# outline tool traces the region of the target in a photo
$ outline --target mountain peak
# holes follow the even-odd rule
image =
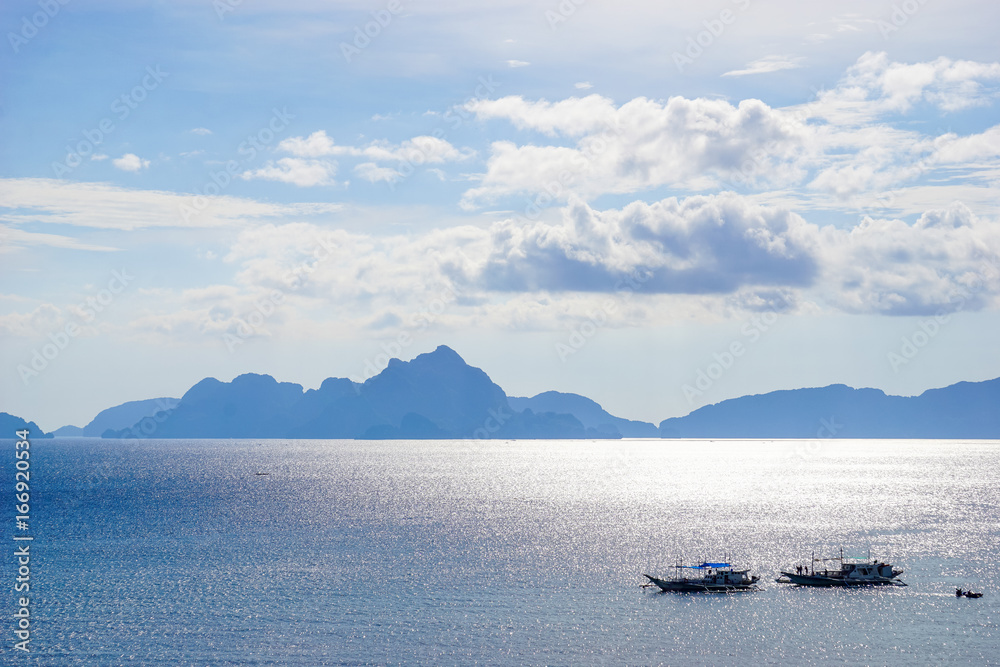
[[[455,351],[451,348],[445,345],[439,345],[434,351],[428,354],[436,358],[457,360],[464,363],[464,359]]]

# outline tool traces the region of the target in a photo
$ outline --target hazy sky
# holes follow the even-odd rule
[[[407,359],[446,343],[515,396],[555,389],[586,394],[617,415],[656,422],[732,396],[839,382],[907,395],[955,382],[1000,377],[1000,225],[999,6],[996,2],[727,0],[701,3],[501,0],[480,4],[425,0],[359,2],[15,0],[1,5],[0,104],[1,409],[35,421],[45,429],[85,424],[100,410],[127,400],[180,395],[201,378],[257,372],[316,388],[326,376],[364,378],[383,368],[389,355]]]

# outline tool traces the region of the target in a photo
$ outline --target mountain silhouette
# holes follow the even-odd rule
[[[53,438],[53,434],[46,434],[33,422],[26,421],[20,417],[4,412],[0,412],[0,439],[19,439],[15,432],[26,430],[29,432],[28,439]]]
[[[660,425],[661,437],[674,438],[961,438],[987,439],[1000,437],[1000,378],[977,383],[963,382],[943,388],[929,390],[916,397],[890,396],[878,389],[856,389],[843,385],[780,391],[731,399],[697,409],[685,417],[666,419]]]
[[[372,439],[405,438],[566,438],[595,437],[573,415],[512,409],[503,390],[480,369],[470,366],[452,349],[441,345],[431,353],[422,354],[407,362],[392,358],[382,372],[360,384],[344,378],[329,378],[316,390],[303,391],[301,384],[281,383],[268,375],[244,374],[227,383],[209,377],[193,386],[162,420],[144,429],[107,430],[106,437],[201,438],[353,438]]]
[[[658,428],[653,423],[623,419],[610,414],[594,401],[578,394],[547,391],[529,398],[511,397],[508,400],[512,408],[519,410],[530,409],[535,411],[570,414],[579,420],[585,428],[595,433],[604,434],[604,437],[639,437],[654,438],[659,436]]]
[[[109,429],[115,430],[127,428],[142,421],[146,418],[153,418],[162,419],[161,413],[169,413],[178,403],[180,399],[163,397],[159,398],[135,401],[131,401],[102,411],[89,423],[81,429],[80,435],[88,437],[99,437]]]
[[[910,397],[892,396],[874,388],[855,389],[839,383],[825,387],[783,390],[731,399],[700,408],[685,416],[664,420],[658,425],[615,417],[591,399],[578,394],[548,391],[529,398],[508,396],[483,370],[468,365],[452,348],[441,346],[410,361],[391,359],[384,370],[361,384],[345,378],[328,378],[316,389],[304,390],[300,384],[280,382],[268,375],[244,374],[226,383],[210,377],[198,382],[179,399],[136,400],[103,411],[81,431],[87,436],[99,432],[105,437],[146,438],[460,439],[521,438],[571,439],[637,437],[688,438],[947,438],[1000,439],[1000,378],[981,382],[963,382]],[[28,427],[34,437],[45,437],[35,424],[0,412],[0,427],[9,433]],[[60,433],[79,434],[77,427],[64,427]]]

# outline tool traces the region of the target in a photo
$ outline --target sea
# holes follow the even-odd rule
[[[15,530],[14,447],[6,440],[1,487],[5,546],[0,557],[1,663],[8,665],[691,665],[1000,665],[1000,441],[772,440],[471,441],[117,440],[57,439],[31,442],[29,526]],[[774,582],[782,569],[841,554],[877,558],[904,569],[904,586],[846,590],[801,588]],[[670,577],[675,564],[727,561],[760,576],[762,591],[730,594],[668,594],[642,587],[644,573]],[[30,543],[30,653],[16,649],[18,565],[14,550]],[[982,599],[955,598],[956,587],[984,592]]]

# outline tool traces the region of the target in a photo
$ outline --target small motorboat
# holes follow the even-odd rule
[[[973,599],[977,599],[983,597],[983,593],[975,593],[970,590],[964,591],[960,588],[956,588],[956,597],[964,597]]]

